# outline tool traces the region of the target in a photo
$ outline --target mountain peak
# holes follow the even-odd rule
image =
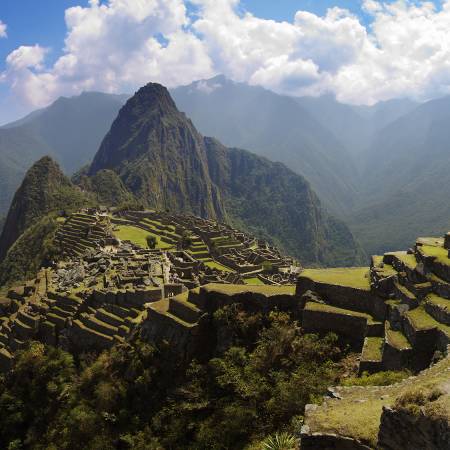
[[[24,230],[34,224],[34,222],[50,212],[60,209],[64,209],[68,206],[76,207],[82,195],[64,174],[57,163],[50,156],[44,156],[34,163],[32,167],[28,170],[22,183],[14,197],[7,217],[3,231],[0,237],[0,261],[5,257],[9,249]]]
[[[149,83],[139,89],[131,99],[127,102],[126,106],[130,106],[133,107],[138,106],[152,110],[158,109],[160,113],[177,111],[176,106],[167,88],[157,83]]]

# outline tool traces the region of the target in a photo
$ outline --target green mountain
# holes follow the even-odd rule
[[[91,177],[87,176],[88,167],[86,170],[73,176],[72,181],[84,191],[87,191],[95,200],[99,205],[115,206],[132,203],[136,201],[134,196],[125,186],[117,174],[111,170],[101,170]]]
[[[287,252],[297,257],[305,264],[354,264],[361,258],[356,243],[346,226],[329,216],[305,179],[284,166],[243,150],[226,148],[214,139],[203,137],[186,116],[178,111],[168,91],[160,85],[151,83],[139,90],[121,110],[94,159],[89,172],[90,177],[105,169],[112,170],[117,173],[127,188],[148,207],[193,213],[205,217],[233,222],[264,237],[270,237]]]
[[[328,208],[335,212],[345,212],[351,208],[356,194],[354,183],[356,169],[350,153],[331,131],[316,120],[296,99],[276,94],[263,88],[235,82],[220,76],[209,80],[198,81],[190,85],[173,89],[171,93],[179,109],[187,113],[201,133],[217,138],[227,146],[247,149],[257,154],[283,163],[295,172],[305,177]]]
[[[51,155],[61,166],[66,173],[74,172],[84,165],[90,162],[120,108],[125,101],[126,96],[115,95],[91,92],[82,94],[76,97],[68,98],[61,97],[47,108],[36,111],[23,119],[0,128],[0,215],[6,213],[15,192],[29,167],[37,160],[44,155]]]
[[[138,91],[123,107],[103,141],[92,163],[89,174],[94,175],[103,169],[113,169],[137,198],[148,205],[159,209],[180,210],[206,217],[222,219],[225,215],[218,191],[209,178],[205,147],[202,136],[198,133],[190,120],[176,109],[174,102],[165,88],[156,84],[149,84]]]
[[[22,183],[15,195],[6,219],[0,239],[0,261],[4,259],[9,249],[24,232],[49,213],[63,210],[76,209],[86,204],[87,198],[62,172],[58,164],[47,155],[35,163],[26,174]]]

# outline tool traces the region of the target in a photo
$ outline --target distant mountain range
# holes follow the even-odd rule
[[[26,172],[33,163],[44,155],[51,155],[61,166],[66,173],[71,174],[90,162],[115,117],[128,96],[113,95],[93,92],[70,98],[61,97],[47,108],[35,112],[20,120],[0,128],[0,216],[5,214],[8,209],[14,194]]]
[[[215,136],[228,147],[245,148],[270,160],[280,162],[309,181],[326,208],[347,222],[368,254],[404,247],[419,234],[443,233],[449,226],[450,212],[446,200],[450,153],[447,146],[450,131],[446,125],[450,116],[450,98],[444,98],[421,104],[405,99],[392,100],[369,107],[340,104],[333,96],[293,98],[276,94],[263,88],[234,82],[220,76],[209,80],[203,80],[170,91],[176,104],[193,122],[185,121],[186,129],[197,128],[204,135]],[[35,112],[21,120],[0,128],[0,216],[5,215],[13,195],[28,167],[43,154],[50,154],[67,174],[71,174],[93,159],[104,137],[128,97],[96,93],[86,93],[76,97],[59,99],[49,107]],[[211,180],[206,179],[206,185],[197,180],[198,195],[206,193],[205,204],[186,205],[196,213],[216,203],[213,213],[222,216],[214,188],[209,193],[207,185]],[[162,196],[154,186],[147,194],[140,192],[132,173],[141,171],[142,177],[153,178],[136,162],[136,168],[125,177],[121,168],[114,167],[126,185],[134,185],[139,195]],[[169,190],[174,181],[169,178],[163,181]],[[185,175],[192,169],[190,161],[183,169]],[[99,166],[99,155],[93,167]],[[185,203],[190,194],[179,202]]]

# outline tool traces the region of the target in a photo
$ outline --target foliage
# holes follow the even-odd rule
[[[284,313],[265,315],[248,313],[238,306],[224,308],[215,314],[213,321],[218,343],[216,352],[210,358],[185,364],[167,347],[156,348],[137,339],[133,343],[118,345],[96,357],[81,358],[76,370],[69,354],[37,344],[18,355],[14,370],[0,389],[1,408],[8,413],[0,415],[0,447],[42,449],[52,448],[127,449],[193,448],[200,449],[240,449],[271,434],[297,431],[305,404],[320,398],[328,385],[334,383],[340,375],[337,362],[342,355],[336,345],[336,337],[331,335],[323,339],[303,333],[294,320]]]
[[[347,386],[385,386],[397,383],[412,375],[407,369],[402,371],[387,371],[379,372],[372,374],[365,372],[359,377],[353,377],[342,380],[342,385]]]
[[[60,252],[54,240],[54,236],[57,230],[58,224],[55,215],[48,215],[41,219],[23,233],[10,249],[6,257],[0,264],[0,286],[6,285],[10,285],[18,281],[27,279],[35,275],[39,268],[46,265],[54,259]]]
[[[148,248],[153,249],[156,247],[157,243],[157,238],[153,235],[149,235],[151,234],[147,235],[146,240]]]
[[[274,435],[270,436],[264,441],[262,446],[263,450],[292,450],[297,448],[296,437],[287,433],[275,433]]]

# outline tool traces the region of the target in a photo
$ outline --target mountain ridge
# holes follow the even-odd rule
[[[360,254],[351,234],[341,222],[330,220],[307,181],[280,163],[275,163],[244,150],[227,148],[212,138],[203,138],[183,112],[179,112],[167,89],[155,83],[150,83],[138,91],[123,107],[101,145],[88,173],[92,176],[102,169],[114,170],[128,189],[149,207],[194,213],[202,217],[239,222],[254,231],[257,227],[263,235],[272,237],[291,253],[306,263],[325,264],[335,261],[340,261],[347,265],[359,260]],[[338,236],[330,232],[337,227],[346,230],[347,244],[342,241],[338,244]],[[293,232],[292,236],[283,232],[283,227]],[[290,180],[290,185],[282,179]]]

